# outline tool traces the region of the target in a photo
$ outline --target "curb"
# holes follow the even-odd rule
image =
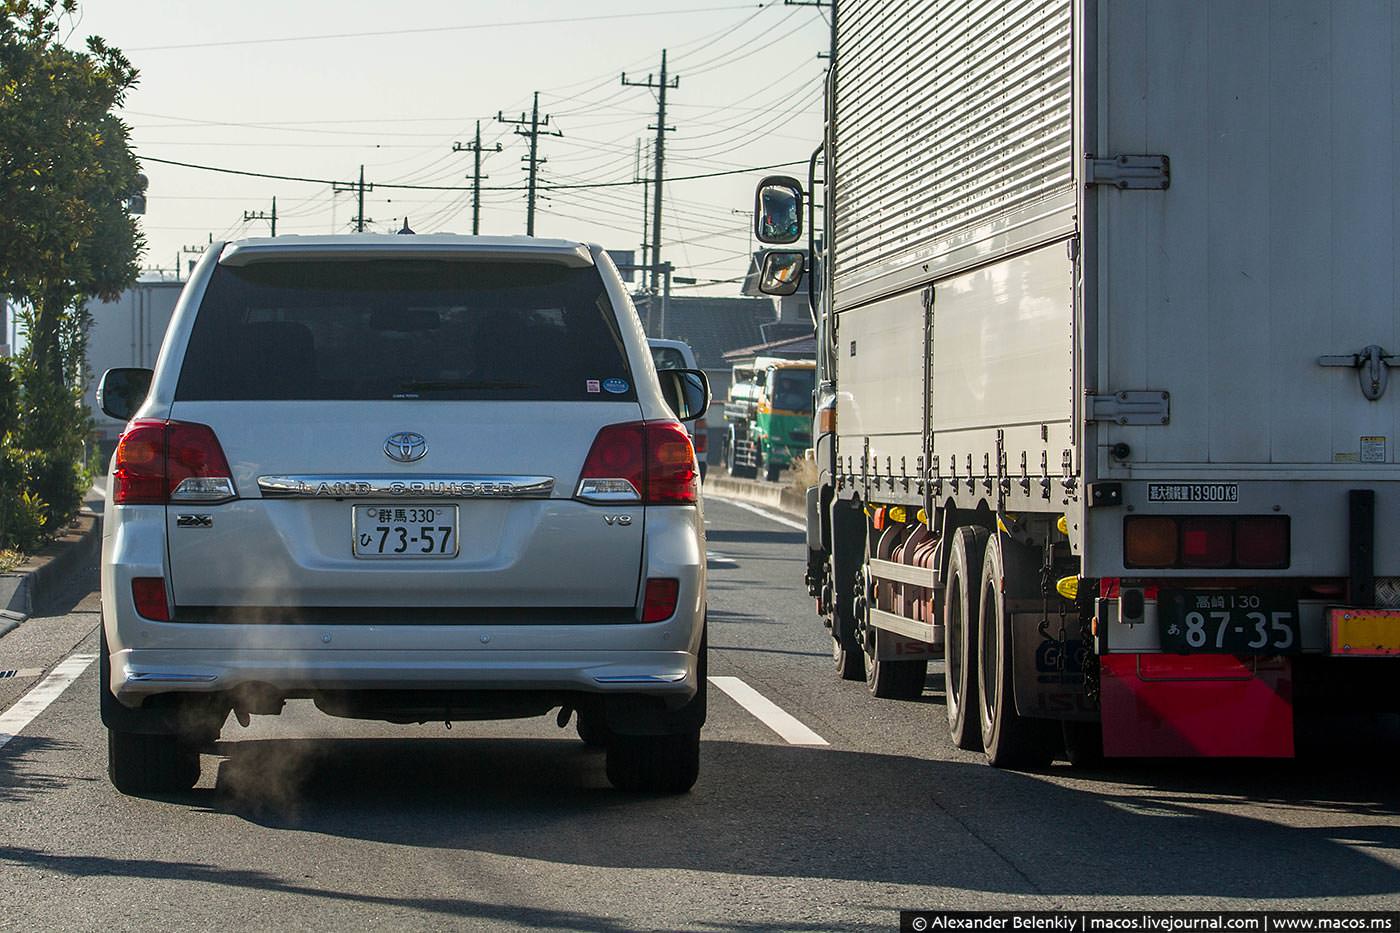
[[[717,496],[733,498],[776,509],[793,517],[804,519],[806,515],[806,503],[805,494],[789,485],[782,485],[755,480],[741,479],[712,473],[705,479],[704,490]]]
[[[7,635],[30,617],[37,606],[43,606],[65,579],[89,561],[96,559],[100,549],[102,517],[86,507],[79,514],[76,525],[13,571],[0,576],[0,637]]]

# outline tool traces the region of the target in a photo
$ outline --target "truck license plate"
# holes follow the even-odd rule
[[[357,505],[353,507],[352,529],[353,533],[352,552],[356,558],[377,559],[419,559],[456,557],[458,550],[458,505],[430,505],[408,506],[397,504]]]
[[[1300,650],[1298,607],[1296,599],[1252,590],[1176,590],[1162,589],[1158,598],[1158,620],[1162,651],[1178,653],[1227,653],[1241,655],[1272,655],[1296,653]]]

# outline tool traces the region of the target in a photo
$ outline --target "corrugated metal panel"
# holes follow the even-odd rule
[[[842,4],[838,45],[836,225],[834,268],[838,290],[870,279],[905,255],[1072,188],[1072,0],[849,0]]]

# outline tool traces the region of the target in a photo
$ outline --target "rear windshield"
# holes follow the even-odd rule
[[[217,266],[201,303],[177,385],[177,400],[636,400],[614,313],[597,270],[546,263],[504,263],[386,260],[382,261],[262,263],[246,267]]]

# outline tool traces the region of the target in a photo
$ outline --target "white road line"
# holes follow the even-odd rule
[[[785,526],[804,532],[806,528],[803,523],[770,512],[743,501],[709,493],[709,497],[757,514]]]
[[[0,716],[0,749],[7,744],[51,703],[97,659],[95,654],[75,654],[64,660],[42,681]]]
[[[830,744],[798,720],[739,678],[730,676],[712,676],[709,681],[719,688],[790,744],[806,746],[825,746]]]

